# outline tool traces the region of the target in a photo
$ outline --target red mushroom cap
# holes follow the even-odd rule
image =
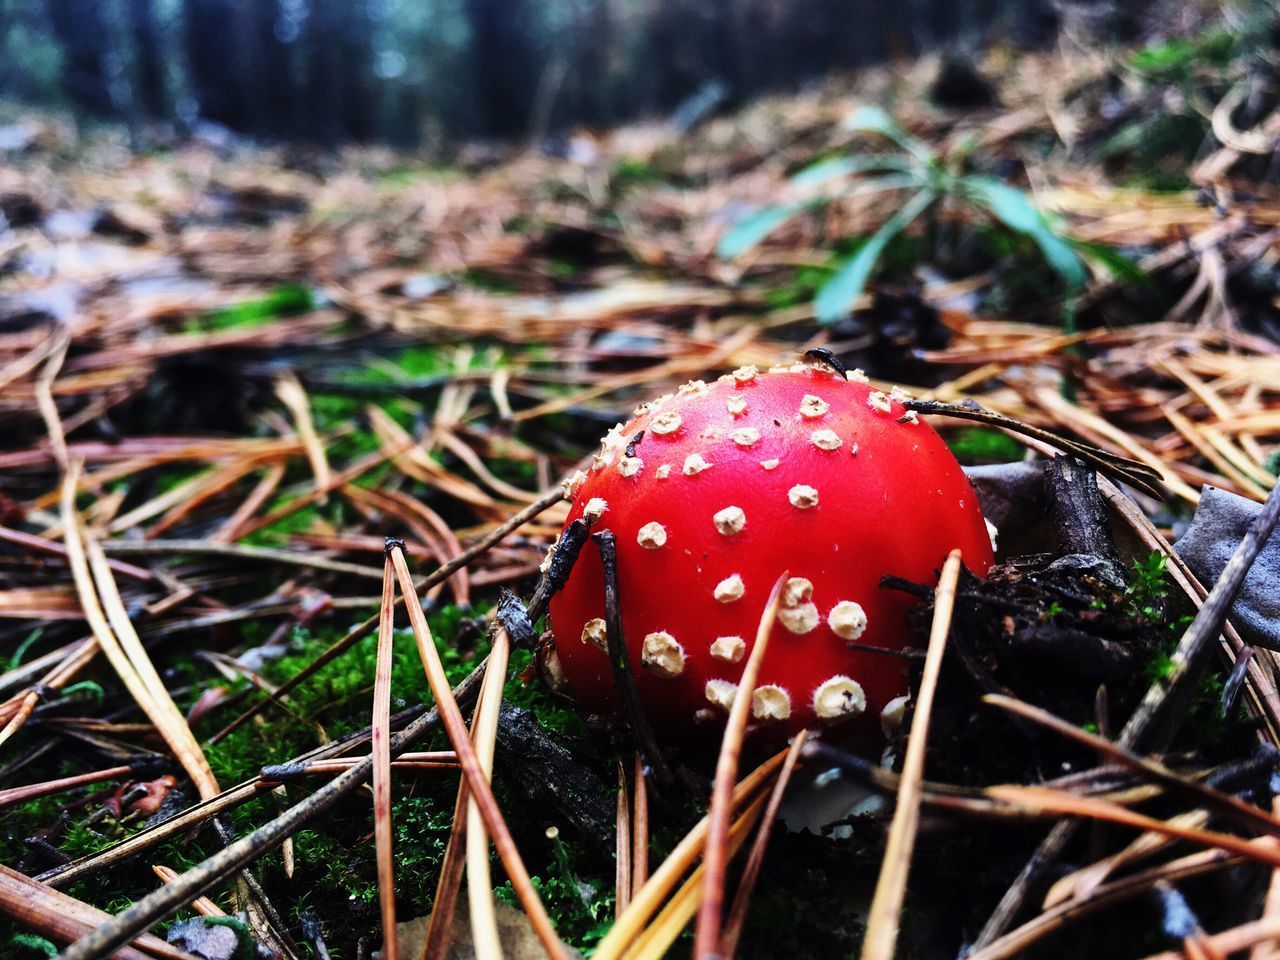
[[[765,373],[746,366],[710,385],[697,381],[640,408],[632,420],[610,431],[589,473],[568,483],[573,500],[567,523],[584,516],[615,535],[623,631],[642,701],[655,726],[668,732],[726,715],[771,588],[785,570],[789,576],[752,703],[753,723],[784,733],[840,723],[859,740],[875,732],[902,704],[907,685],[903,658],[848,647],[848,641],[897,651],[914,640],[903,619],[911,597],[879,586],[885,574],[931,584],[950,549],[960,547],[966,565],[981,576],[994,561],[989,534],[971,484],[940,437],[892,396],[873,389],[859,373],[847,381],[828,370],[799,364]],[[591,710],[611,708],[615,695],[605,639],[604,581],[598,551],[589,541],[549,611],[559,669],[575,697]]]

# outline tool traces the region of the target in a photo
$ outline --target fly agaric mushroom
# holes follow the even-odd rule
[[[642,703],[657,728],[669,730],[727,715],[770,590],[786,570],[780,608],[752,700],[753,723],[783,733],[837,724],[860,740],[881,728],[881,718],[900,710],[908,686],[904,659],[865,648],[899,651],[913,640],[903,616],[912,598],[879,585],[884,575],[932,583],[949,550],[960,547],[966,565],[981,576],[993,562],[991,542],[976,496],[957,461],[933,429],[901,406],[901,397],[874,390],[859,372],[847,380],[827,369],[798,364],[763,373],[745,366],[709,385],[698,380],[639,408],[632,420],[609,431],[589,473],[579,472],[565,487],[573,502],[565,526],[581,517],[615,536],[623,633]],[[596,546],[589,541],[549,612],[555,639],[555,669],[582,705],[600,711],[615,703],[605,621],[603,572]]]

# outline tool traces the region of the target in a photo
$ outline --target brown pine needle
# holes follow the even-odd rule
[[[19,803],[82,786],[110,780],[126,778],[133,773],[134,768],[128,764],[39,783],[0,790],[0,809]]]
[[[517,896],[544,948],[554,960],[567,960],[567,955],[539,898],[500,811],[472,743],[449,683],[420,603],[402,550],[393,545],[390,554],[406,604],[421,659],[445,729],[456,752],[470,791],[474,794],[485,826],[492,838]]]
[[[721,920],[728,855],[727,846],[732,810],[732,795],[742,743],[751,709],[753,692],[776,618],[782,590],[789,574],[784,571],[774,584],[761,615],[753,645],[734,696],[722,741],[708,816],[709,826],[704,863],[702,895],[696,928],[693,955],[700,960],[715,957],[719,948]]]
[[[371,726],[372,782],[374,801],[374,826],[380,910],[384,936],[384,957],[388,960],[399,960],[395,906],[395,866],[393,856],[393,831],[391,801],[390,713],[392,660],[394,637],[394,602],[395,584],[390,556],[385,558],[379,623]]]
[[[205,916],[226,916],[225,912],[215,903],[207,897],[199,897],[190,904],[191,908]],[[155,875],[160,878],[162,882],[169,883],[176,879],[179,875],[176,871],[169,867],[162,865],[153,864],[151,868]]]
[[[465,862],[468,798],[465,776],[460,781],[449,838],[437,883],[426,935],[424,939],[420,960],[443,960],[447,953],[452,939],[457,902]]]
[[[73,942],[89,930],[109,919],[109,915],[88,904],[52,889],[0,863],[0,913],[50,939],[64,943]],[[191,955],[151,934],[141,933],[129,945],[119,947],[112,956],[119,960],[192,960]]]
[[[498,929],[489,864],[489,838],[474,795],[469,795],[467,803],[467,831],[465,843],[468,901],[471,919],[473,948],[478,960],[501,960],[503,954]],[[496,631],[473,721],[472,737],[477,757],[487,782],[491,779],[500,710],[510,651],[510,638],[505,628],[499,627]]]
[[[615,918],[622,915],[630,901],[633,886],[632,879],[632,840],[631,805],[625,768],[620,761],[617,770],[618,776],[618,790],[616,800],[615,858]]]
[[[706,868],[705,863],[696,868],[659,914],[641,934],[626,955],[624,960],[661,960],[668,955],[670,948],[703,902]],[[725,840],[725,850],[728,858],[732,859],[748,836],[752,828],[759,820],[767,802],[767,796],[761,795],[752,801],[738,818],[733,820]]]
[[[161,734],[200,792],[203,800],[221,792],[198,745],[184,719],[165,689],[144,651],[136,662],[125,649],[126,640],[131,650],[142,651],[141,645],[124,611],[104,556],[98,551],[91,556],[87,553],[80,521],[74,507],[74,494],[80,467],[78,463],[67,472],[63,485],[62,509],[68,560],[86,618],[100,647],[130,694]],[[117,635],[103,610],[91,571],[91,561],[98,572],[99,587],[105,587],[108,612],[125,633],[124,639]]]
[[[631,876],[632,874],[631,896],[635,895],[648,880],[649,852],[649,823],[645,764],[641,754],[636,752],[634,759],[632,832]]]
[[[1043,815],[1083,817],[1135,828],[1149,832],[1159,833],[1208,847],[1215,847],[1275,867],[1280,865],[1280,846],[1273,844],[1261,845],[1235,835],[1186,827],[1172,821],[1161,821],[1105,800],[1084,797],[1044,787],[1009,785],[998,785],[987,788],[987,794],[997,800]]]
[[[752,846],[720,943],[718,953],[721,958],[730,958],[734,956],[745,923],[753,892],[761,872],[773,826],[777,819],[779,809],[807,736],[807,731],[802,730],[793,739],[769,798],[756,839]]]
[[[290,372],[276,379],[276,395],[289,410],[294,422],[298,437],[303,445],[314,476],[316,487],[319,492],[318,503],[327,503],[327,492],[331,486],[332,476],[323,445],[315,428],[306,391],[294,373]]]
[[[926,744],[934,697],[950,627],[961,563],[961,552],[957,549],[950,553],[943,567],[935,595],[933,619],[920,688],[902,771],[899,791],[876,889],[869,914],[862,952],[862,960],[892,960],[898,933],[902,908],[919,819]]]
[[[692,828],[661,864],[640,890],[636,891],[629,907],[615,923],[593,953],[593,960],[619,960],[623,957],[685,873],[693,866],[706,844],[709,827],[709,814]],[[743,778],[734,789],[732,798],[734,809],[739,808],[769,781],[784,761],[786,751],[780,751]]]

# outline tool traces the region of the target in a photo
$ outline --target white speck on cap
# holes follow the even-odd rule
[[[743,427],[731,431],[729,435],[735,444],[742,447],[749,447],[759,441],[760,437],[759,431],[753,427]]]
[[[899,422],[910,424],[918,424],[919,420],[918,413],[913,410],[907,410],[899,420]]]
[[[744,365],[734,370],[731,375],[734,380],[739,383],[748,383],[754,381],[759,372],[758,368],[754,365]]]
[[[794,634],[801,635],[807,634],[817,626],[820,620],[820,616],[816,605],[811,602],[804,602],[794,606],[779,609],[777,616],[785,628]]]
[[[892,398],[900,401],[912,399],[913,394],[898,384],[891,387],[890,394]]]
[[[641,652],[641,664],[654,675],[667,679],[675,678],[683,673],[685,665],[685,655],[682,647],[671,634],[665,631],[656,631],[646,635],[643,640]]]
[[[802,416],[808,418],[815,418],[824,415],[829,409],[829,404],[821,398],[815,395],[807,394],[802,398],[799,410]]]
[[[652,550],[661,548],[667,541],[667,534],[663,525],[654,521],[645,524],[639,528],[637,535],[637,543],[646,549]]]
[[[889,396],[881,391],[873,391],[868,394],[867,403],[870,408],[879,412],[883,412],[888,413],[891,409],[891,404]]]
[[[814,487],[802,484],[798,484],[790,488],[788,492],[788,498],[791,504],[800,509],[808,509],[818,505],[818,492]]]
[[[709,388],[705,382],[701,380],[696,380],[687,382],[677,389],[677,396],[682,398],[689,397],[696,397],[701,396],[707,393]]]
[[[792,577],[785,582],[781,596],[781,603],[783,607],[795,607],[812,599],[813,585],[809,579],[801,577]]]
[[[725,536],[731,536],[740,532],[746,526],[746,517],[744,511],[739,507],[730,505],[713,514],[713,522],[718,532]]]
[[[812,432],[810,436],[812,444],[820,449],[830,451],[838,449],[842,444],[842,442],[835,432],[829,429],[820,429]]]
[[[880,714],[880,722],[882,731],[886,738],[891,738],[900,730],[905,717],[906,708],[909,702],[909,697],[904,695],[892,699],[885,704]]]
[[[638,457],[624,456],[619,460],[618,467],[618,473],[624,477],[631,477],[637,475],[643,467],[643,460]]]
[[[597,522],[601,517],[608,507],[607,501],[602,498],[590,498],[584,508],[584,516],[590,524]]]
[[[581,633],[581,639],[583,643],[589,643],[602,651],[607,652],[607,630],[605,622],[602,618],[595,618],[586,622]]]
[[[655,472],[655,478],[659,480],[667,479],[670,476],[671,466],[668,462],[660,465]]]
[[[716,600],[723,603],[731,603],[741,598],[745,592],[745,585],[740,575],[734,574],[718,582],[713,593]]]
[[[855,640],[863,634],[867,626],[867,617],[861,605],[853,601],[845,600],[838,603],[831,609],[828,615],[828,624],[836,635],[846,640]]]
[[[845,675],[836,675],[831,677],[815,689],[813,696],[813,706],[815,714],[819,719],[830,722],[838,722],[861,714],[866,708],[865,694],[860,684]]]
[[[771,458],[766,460],[760,461],[760,466],[767,471],[771,471],[779,465],[780,461],[778,458]]]
[[[863,384],[869,384],[869,379],[865,373],[861,368],[856,368],[848,373],[847,379],[851,382]]]
[[[745,652],[745,641],[740,636],[720,636],[710,645],[710,655],[715,659],[735,663],[741,660]]]
[[[582,484],[586,478],[586,474],[581,470],[576,470],[574,474],[564,480],[561,485],[563,495],[566,500],[571,500],[575,498]]]
[[[748,406],[746,398],[741,395],[730,395],[726,401],[726,409],[729,414],[736,417],[747,412]]]
[[[683,465],[683,473],[687,476],[694,476],[710,468],[713,465],[707,461],[700,454],[694,453],[688,455],[685,459]]]
[[[705,696],[707,700],[727,713],[731,708],[738,689],[738,685],[729,681],[713,679],[707,681],[705,687]]]
[[[752,694],[752,714],[756,719],[781,721],[789,718],[791,713],[791,701],[789,693],[782,687],[775,685],[762,685],[754,690]]]
[[[989,520],[984,518],[985,523],[989,537],[993,553],[997,551],[997,541],[999,532],[998,527]]]
[[[654,434],[661,435],[666,435],[674,433],[681,426],[682,420],[681,416],[673,410],[657,415],[651,422],[651,429]]]

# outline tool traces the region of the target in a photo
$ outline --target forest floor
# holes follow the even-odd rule
[[[1038,459],[1054,449],[1104,451],[1097,503],[1113,528],[1120,578],[1051,565],[1065,550],[1052,502],[1010,517],[990,579],[960,584],[921,783],[855,759],[824,745],[807,747],[792,786],[842,776],[884,801],[811,831],[761,827],[748,841],[770,844],[737,947],[744,957],[848,956],[863,940],[895,798],[925,805],[901,922],[900,956],[1096,956],[1220,956],[1280,938],[1272,796],[1280,723],[1275,657],[1205,615],[1196,622],[1213,660],[1182,663],[1205,588],[1170,550],[1209,485],[1262,503],[1280,471],[1280,200],[1276,49],[1235,25],[1129,50],[1066,41],[1054,53],[989,52],[976,79],[922,59],[677,126],[662,122],[566,137],[555,151],[467,147],[430,162],[374,147],[330,151],[194,141],[132,152],[118,133],[25,115],[0,134],[0,634],[0,956],[44,957],[95,928],[134,942],[142,956],[244,956],[250,939],[282,956],[362,958],[381,948],[388,901],[401,921],[429,916],[442,891],[460,777],[449,737],[423,721],[433,700],[408,627],[398,628],[390,669],[376,661],[385,535],[403,535],[448,680],[472,696],[500,587],[529,600],[568,508],[553,493],[637,403],[691,379],[794,361],[815,347],[925,400],[977,403],[1048,434],[936,416],[930,420],[966,466]],[[647,828],[654,870],[706,812],[711,770],[695,756],[671,756],[689,774],[650,797],[636,787],[626,726],[584,714],[543,686],[530,646],[516,645],[503,692],[493,793],[560,939],[587,954],[654,957],[687,951],[700,885],[666,880],[626,937],[616,929],[619,851]],[[373,798],[358,782],[316,816],[315,797],[366,755],[374,696],[389,695],[392,730],[414,729],[420,756],[397,767],[390,808],[395,897],[378,865]],[[1123,741],[1161,764],[1106,746],[1151,696],[1190,690],[1158,736]],[[1055,821],[1087,820],[1028,884],[1016,878]],[[933,205],[878,247],[867,239],[923,190]],[[142,920],[122,911],[185,877],[191,890]],[[236,838],[251,838],[244,860],[208,867]],[[402,928],[401,956],[416,956],[421,925]],[[502,912],[511,939],[532,936],[516,910]],[[919,614],[922,650],[936,609],[928,591]],[[980,698],[995,691],[1022,702],[997,709]],[[293,812],[288,829],[254,833]],[[497,899],[523,902],[508,880]]]

